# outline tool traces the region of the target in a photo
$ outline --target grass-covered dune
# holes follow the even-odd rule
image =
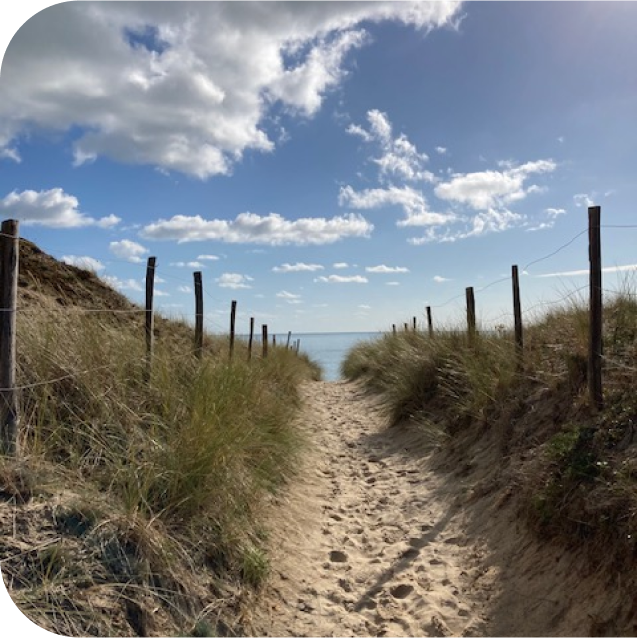
[[[549,537],[588,552],[591,563],[625,571],[633,567],[637,549],[637,356],[637,297],[628,292],[606,302],[604,314],[604,409],[598,412],[590,406],[587,389],[588,313],[584,302],[556,310],[526,327],[523,360],[520,368],[512,335],[506,331],[477,334],[472,342],[463,330],[438,331],[430,338],[427,334],[407,332],[385,335],[376,341],[361,343],[350,351],[341,368],[345,378],[362,382],[368,390],[378,394],[391,426],[412,424],[464,472],[475,472],[483,477],[481,489],[490,493],[500,489],[503,501],[515,499],[520,516],[545,539]]]
[[[18,334],[18,382],[21,387],[20,457],[0,457],[0,568],[13,600],[35,623],[56,633],[71,635],[200,635],[241,632],[242,601],[261,584],[268,571],[267,536],[261,513],[272,494],[293,475],[301,440],[293,422],[299,405],[298,382],[321,376],[317,365],[285,348],[271,348],[265,360],[256,355],[248,362],[244,344],[236,344],[233,361],[229,362],[227,337],[206,337],[204,358],[193,356],[193,333],[189,325],[157,317],[156,350],[150,384],[145,377],[144,314],[91,273],[58,263],[27,242],[22,242]]]

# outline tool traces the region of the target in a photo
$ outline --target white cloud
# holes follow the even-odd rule
[[[361,210],[377,209],[392,205],[400,206],[405,214],[405,218],[397,222],[398,227],[442,225],[455,221],[455,215],[451,213],[438,213],[429,211],[427,201],[422,192],[409,186],[367,189],[360,191],[355,191],[350,185],[341,187],[339,194],[339,205]]]
[[[330,275],[328,276],[322,276],[314,279],[315,282],[324,283],[368,283],[368,279],[365,277],[357,275],[355,276],[348,276]]]
[[[325,269],[322,265],[314,264],[309,264],[298,262],[294,264],[285,263],[280,266],[276,266],[272,268],[273,272],[281,273],[298,272],[312,272]]]
[[[64,192],[60,187],[44,191],[25,190],[21,192],[13,191],[0,201],[0,213],[22,222],[26,225],[38,225],[56,228],[72,228],[94,226],[105,228],[113,227],[121,221],[118,217],[111,215],[98,219],[90,217],[79,211],[79,203],[77,198]]]
[[[154,295],[158,297],[166,297],[170,296],[170,294],[164,291],[157,289],[154,290]]]
[[[182,261],[172,262],[168,265],[175,267],[182,268],[206,268],[205,264],[198,261],[190,261],[186,262]]]
[[[391,286],[399,286],[400,284],[400,282],[394,281],[389,281],[391,282],[386,282],[386,285]]]
[[[359,304],[358,307],[359,308],[363,310],[371,310],[372,307],[370,305],[364,304]]]
[[[300,295],[291,293],[287,291],[284,290],[277,293],[276,292],[276,297],[281,298],[288,300],[297,300],[301,298],[301,296]]]
[[[546,207],[545,212],[549,217],[554,218],[558,217],[560,215],[566,214],[566,210],[562,208],[547,208]]]
[[[453,175],[451,180],[437,185],[433,191],[439,198],[467,205],[476,210],[480,211],[504,207],[508,204],[525,198],[528,193],[534,190],[533,186],[525,188],[524,183],[529,176],[535,173],[544,173],[554,171],[557,165],[551,160],[540,160],[532,162],[528,162],[520,166],[510,166],[510,163],[505,163],[506,169],[502,171],[491,170],[478,172],[461,174],[457,173]]]
[[[178,291],[183,293],[190,294],[193,292],[193,288],[189,287],[191,286],[184,285],[180,285],[177,289]]]
[[[177,171],[203,178],[218,174],[228,174],[246,151],[270,152],[283,131],[268,132],[270,110],[280,107],[307,117],[319,111],[327,92],[339,86],[347,75],[349,54],[370,40],[361,26],[368,22],[395,21],[425,30],[452,23],[460,5],[459,1],[405,3],[382,1],[346,3],[238,3],[206,2],[188,4],[174,3],[63,3],[49,7],[25,23],[10,44],[3,60],[0,108],[0,152],[5,158],[19,159],[18,141],[31,127],[54,131],[79,130],[73,149],[77,165],[104,155],[121,162],[153,165],[164,171]]]
[[[122,291],[129,290],[131,291],[142,292],[142,286],[138,281],[134,279],[120,280],[118,277],[110,275],[105,275],[101,277],[107,284],[116,289]],[[154,292],[157,294],[157,291]]]
[[[205,261],[215,261],[219,260],[219,257],[215,255],[201,254],[203,255],[198,255],[196,259],[200,261],[204,260]]]
[[[446,147],[438,146],[435,149],[437,153],[443,155],[447,153],[447,149]]]
[[[349,267],[349,264],[345,262],[337,262],[332,265],[334,269],[345,269]]]
[[[534,275],[538,278],[567,277],[588,276],[589,274],[589,269],[582,269],[571,271],[557,272],[538,275]],[[637,271],[637,264],[628,264],[630,265],[611,266],[602,268],[602,273],[611,273],[624,272]]]
[[[383,264],[378,266],[368,267],[365,268],[366,271],[372,273],[381,273],[385,274],[394,273],[408,273],[409,269],[405,267],[390,267]]]
[[[114,255],[121,259],[123,259],[133,263],[138,263],[142,262],[142,256],[149,252],[145,247],[136,242],[124,239],[125,240],[110,242],[109,249]]]
[[[575,206],[580,207],[584,206],[589,207],[596,205],[592,197],[595,194],[590,195],[582,193],[583,194],[577,194],[573,196],[573,201],[574,199]]]
[[[87,256],[64,255],[61,259],[62,262],[70,265],[97,273],[104,269],[106,267],[97,259]]]
[[[290,221],[277,214],[272,213],[265,217],[250,213],[241,213],[233,220],[207,220],[199,216],[176,215],[169,220],[160,220],[144,227],[141,234],[148,239],[175,240],[180,243],[192,241],[217,240],[229,243],[253,243],[275,245],[293,244],[298,245],[316,245],[332,243],[347,237],[369,237],[374,227],[361,216],[354,214],[327,219],[323,218],[302,218]]]
[[[392,124],[386,114],[375,109],[367,112],[367,118],[370,126],[368,131],[358,125],[351,125],[346,129],[347,133],[360,137],[367,143],[374,142],[380,147],[381,155],[370,160],[379,167],[379,176],[381,180],[392,178],[407,181],[421,181],[432,182],[436,181],[435,175],[424,168],[429,158],[425,153],[418,152],[417,148],[404,134],[394,137]]]
[[[249,276],[236,273],[225,273],[215,280],[218,283],[219,287],[235,289],[248,289],[252,287],[248,282],[253,281],[253,278]]]
[[[450,281],[453,281],[450,279],[437,275],[433,277],[433,281],[437,283],[442,283]]]

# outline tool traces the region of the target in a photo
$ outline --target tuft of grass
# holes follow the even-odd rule
[[[369,391],[378,393],[390,425],[413,423],[440,430],[437,442],[470,463],[478,446],[494,445],[501,460],[492,474],[518,486],[519,509],[542,535],[586,542],[592,562],[609,561],[617,567],[632,565],[637,554],[637,463],[633,457],[637,440],[637,401],[633,392],[637,382],[637,296],[628,285],[621,293],[604,299],[604,367],[605,409],[600,413],[590,406],[587,393],[588,329],[589,313],[584,299],[570,296],[568,302],[535,319],[526,329],[523,364],[519,367],[512,336],[505,328],[492,333],[479,332],[471,342],[466,332],[458,330],[437,331],[432,337],[418,333],[398,332],[354,347],[343,362],[342,375],[351,380],[359,380]]]
[[[18,325],[19,362],[18,383],[27,387],[22,391],[21,460],[0,459],[0,500],[30,505],[18,529],[41,531],[27,541],[45,548],[24,562],[17,545],[0,546],[3,568],[12,597],[27,615],[46,628],[57,633],[119,635],[149,631],[155,617],[163,619],[158,633],[190,631],[202,610],[211,604],[211,591],[221,595],[221,582],[258,589],[268,574],[267,546],[260,516],[265,502],[293,477],[303,441],[294,422],[300,403],[298,388],[300,381],[320,378],[320,368],[306,356],[280,347],[270,349],[267,359],[256,356],[248,363],[245,344],[235,343],[234,361],[229,362],[227,338],[206,338],[204,359],[192,355],[192,330],[184,324],[159,318],[151,380],[145,381],[144,330],[139,312],[122,322],[122,315],[82,314],[32,292],[41,303],[20,314]],[[54,497],[58,505],[39,507]],[[39,517],[38,522],[27,522],[27,516]]]

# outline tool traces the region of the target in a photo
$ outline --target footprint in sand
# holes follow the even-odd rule
[[[407,597],[414,591],[414,586],[407,584],[400,584],[389,589],[390,593],[394,598],[399,599],[403,599]]]

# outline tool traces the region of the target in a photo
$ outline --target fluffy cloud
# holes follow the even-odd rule
[[[63,263],[94,272],[96,273],[102,271],[105,267],[100,261],[94,258],[87,256],[64,255],[61,259]]]
[[[378,266],[368,267],[365,268],[366,271],[372,273],[381,273],[386,274],[405,273],[409,272],[409,269],[404,267],[390,267],[383,264]]]
[[[401,207],[405,214],[405,218],[397,222],[398,227],[443,225],[453,222],[456,216],[451,213],[437,213],[429,210],[427,201],[422,192],[409,186],[367,189],[360,191],[356,191],[349,185],[341,188],[339,194],[339,205],[361,210],[377,209],[387,206],[396,205]]]
[[[253,281],[253,278],[249,276],[235,273],[225,273],[216,279],[219,287],[235,289],[248,289],[252,287],[248,282]]]
[[[433,277],[433,281],[437,283],[442,283],[446,282],[451,281],[451,279],[436,275],[436,276]]]
[[[31,128],[58,131],[79,130],[73,149],[77,165],[104,155],[121,162],[150,165],[203,178],[218,174],[228,174],[246,151],[268,152],[274,148],[270,110],[279,107],[309,117],[319,110],[327,92],[339,86],[346,76],[349,54],[370,41],[361,25],[371,22],[394,21],[425,30],[452,23],[461,3],[449,0],[445,2],[398,3],[391,1],[343,3],[236,3],[232,2],[180,3],[63,3],[47,8],[29,20],[12,40],[3,61],[0,101],[0,155],[19,161],[18,140]]]
[[[301,295],[294,294],[284,290],[277,293],[276,292],[276,297],[285,299],[289,300],[300,299]]]
[[[205,265],[198,261],[191,261],[187,262],[181,261],[176,262],[170,262],[170,266],[181,268],[205,268]]]
[[[253,243],[275,245],[293,244],[298,245],[316,245],[332,243],[347,237],[369,237],[374,227],[361,216],[353,214],[330,218],[302,218],[290,221],[277,214],[272,213],[264,217],[251,213],[241,213],[233,220],[207,220],[199,216],[191,216],[177,215],[168,220],[160,220],[146,226],[142,231],[142,236],[151,239],[176,240],[180,243],[192,241],[215,240],[231,243]]]
[[[381,155],[371,159],[379,168],[379,176],[382,181],[390,178],[394,178],[405,181],[419,181],[434,182],[436,179],[434,175],[423,167],[429,159],[425,153],[418,152],[417,148],[404,134],[394,137],[391,123],[386,114],[375,109],[368,111],[367,117],[369,124],[369,131],[358,125],[351,125],[345,130],[350,134],[361,138],[368,143],[374,142],[381,148]]]
[[[178,291],[183,293],[190,294],[194,291],[193,290],[190,286],[184,285],[180,285],[177,289]]]
[[[315,282],[324,283],[368,283],[368,279],[365,277],[357,275],[355,276],[348,276],[330,275],[328,276],[322,276],[314,279]]]
[[[334,269],[345,269],[349,267],[349,264],[345,262],[337,262],[332,265]]]
[[[142,292],[142,286],[138,281],[134,279],[120,280],[118,277],[110,275],[102,276],[102,280],[112,287],[118,289],[116,290],[124,291],[128,290],[138,292]],[[155,294],[157,295],[159,291],[155,290]]]
[[[303,272],[312,272],[325,269],[322,265],[314,264],[309,264],[298,262],[294,264],[285,263],[280,266],[276,266],[272,268],[272,271],[278,273]]]
[[[124,239],[124,240],[110,242],[109,249],[114,255],[121,259],[123,259],[132,263],[138,263],[142,262],[142,256],[149,252],[145,247],[136,242]]]
[[[436,196],[442,199],[468,205],[472,208],[480,211],[503,207],[511,203],[525,198],[528,193],[537,189],[532,186],[525,188],[524,183],[532,174],[551,172],[555,170],[556,164],[551,160],[540,160],[513,167],[509,167],[502,171],[493,170],[453,175],[450,181],[438,184],[434,190]]]
[[[215,255],[203,254],[197,256],[197,260],[202,261],[215,261],[219,260],[219,257]]]
[[[0,201],[0,213],[6,216],[20,221],[27,225],[38,225],[56,228],[72,228],[94,226],[105,228],[113,227],[121,221],[118,217],[111,215],[99,219],[95,219],[80,212],[77,198],[64,192],[60,187],[44,191],[25,190],[21,192],[13,191]]]
[[[590,207],[595,205],[595,203],[591,196],[595,194],[590,195],[584,193],[573,195],[573,199],[576,207]]]

